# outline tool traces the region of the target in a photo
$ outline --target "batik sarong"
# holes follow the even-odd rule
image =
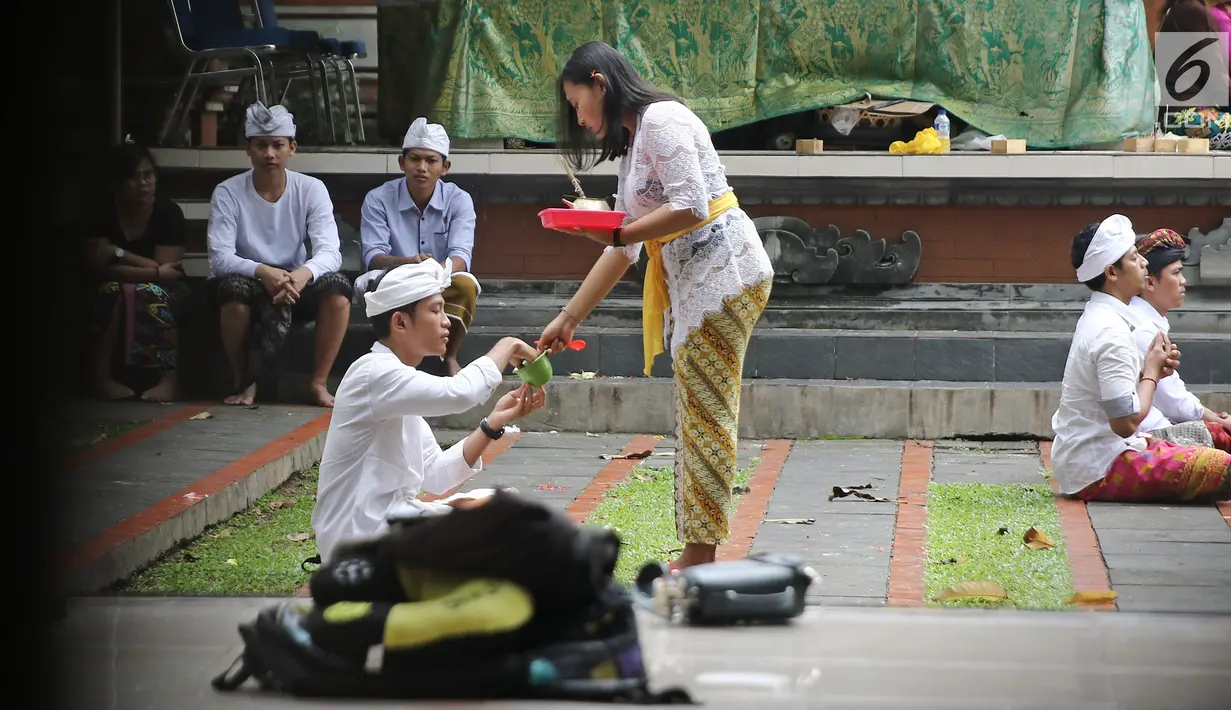
[[[1159,439],[1151,439],[1145,451],[1126,450],[1115,459],[1104,478],[1078,492],[1075,497],[1090,501],[1129,502],[1210,501],[1231,499],[1231,454],[1209,447],[1184,447]]]
[[[173,288],[154,283],[132,283],[106,282],[99,288],[95,314],[94,331],[96,336],[107,329],[116,313],[117,300],[119,304],[118,340],[124,363],[134,367],[167,371],[176,370],[178,363],[178,336],[176,314],[186,298],[182,282],[176,285],[181,288]]]
[[[706,316],[700,327],[691,332],[676,352],[673,365],[677,407],[675,467],[676,518],[678,539],[684,543],[721,545],[728,543],[730,532],[729,518],[733,499],[732,487],[736,472],[739,413],[743,363],[750,335],[766,306],[773,280],[766,280],[724,300],[722,310]]]
[[[251,309],[246,380],[236,389],[237,393],[258,380],[270,368],[276,365],[283,354],[292,324],[314,322],[322,296],[335,293],[351,301],[354,290],[349,279],[339,271],[321,276],[305,287],[299,300],[293,305],[275,303],[258,279],[236,274],[231,274],[210,280],[209,284],[215,304],[220,307],[231,302],[243,303]]]

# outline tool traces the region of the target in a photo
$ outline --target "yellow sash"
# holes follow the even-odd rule
[[[734,191],[729,191],[709,202],[709,216],[703,221],[682,231],[644,242],[648,257],[643,289],[643,330],[644,374],[649,377],[655,356],[664,351],[664,313],[671,303],[662,258],[662,249],[665,244],[709,224],[729,209],[739,206]]]

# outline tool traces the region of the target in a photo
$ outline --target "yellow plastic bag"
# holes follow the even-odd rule
[[[889,148],[890,154],[943,154],[943,146],[934,129],[935,128],[925,128],[917,133],[915,137],[908,143],[901,141],[895,141]]]

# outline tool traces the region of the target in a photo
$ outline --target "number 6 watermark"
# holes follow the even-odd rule
[[[1228,49],[1231,45],[1231,37],[1226,33],[1159,32],[1156,36],[1154,54],[1158,84],[1160,89],[1159,104],[1165,106],[1185,106],[1194,107],[1225,106],[1231,103],[1231,74],[1228,69]]]

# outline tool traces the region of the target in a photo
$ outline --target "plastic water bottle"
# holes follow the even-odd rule
[[[942,151],[946,153],[950,151],[950,120],[947,115],[947,112],[943,109],[939,109],[934,122],[934,130],[942,146]]]

